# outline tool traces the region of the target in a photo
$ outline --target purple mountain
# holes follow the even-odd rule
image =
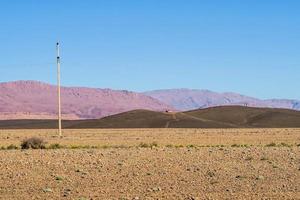
[[[203,108],[225,105],[239,105],[255,107],[283,108],[298,110],[300,110],[300,101],[295,100],[279,99],[263,100],[234,93],[220,93],[214,92],[207,90],[202,90],[180,89],[171,89],[167,90],[156,90],[143,93],[177,109],[182,111]]]
[[[62,87],[62,111],[64,119],[79,119],[98,118],[131,110],[138,109],[146,109],[156,111],[161,111],[173,108],[151,97],[138,93],[131,92],[123,90],[98,89],[79,87]],[[56,118],[57,108],[57,90],[56,86],[50,85],[45,83],[34,81],[17,81],[15,82],[0,83],[0,119],[51,119]]]

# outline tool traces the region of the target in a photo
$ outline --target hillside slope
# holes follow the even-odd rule
[[[286,109],[270,108],[258,108],[239,106],[219,106],[221,107],[216,107],[204,109],[201,109],[184,112],[185,113],[192,116],[220,122],[227,123],[231,123],[238,127],[266,127],[271,128],[294,127],[300,127],[300,111],[290,110]]]
[[[168,113],[162,112],[157,112],[146,110],[138,110],[130,111],[106,117],[99,119],[79,120],[63,121],[63,127],[72,129],[83,128],[87,129],[90,128],[258,128],[289,128],[300,127],[300,112],[298,111],[283,109],[259,108],[236,106],[221,106],[223,107],[218,107],[194,110],[185,112]],[[56,128],[58,123],[54,120],[0,120],[0,129],[29,128]]]

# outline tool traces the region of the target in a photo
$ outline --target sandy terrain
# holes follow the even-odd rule
[[[64,139],[57,138],[57,130],[0,130],[0,146],[4,146],[12,144],[19,144],[22,139],[33,136],[38,136],[43,138],[48,141],[49,144],[58,143],[65,145],[78,145],[115,146],[121,145],[130,146],[137,146],[141,143],[147,143],[156,142],[159,146],[174,145],[188,145],[207,146],[240,144],[257,145],[265,145],[273,142],[278,143],[284,143],[294,145],[300,144],[300,129],[80,129],[76,130],[63,130]]]
[[[33,135],[43,136],[50,144],[57,143],[69,146],[76,145],[95,145],[97,149],[78,149],[16,150],[0,150],[0,199],[141,199],[300,199],[300,129],[204,129],[139,129],[137,130],[71,130],[64,132],[65,137],[61,139],[57,138],[54,130],[38,130],[0,131],[0,146],[6,146],[10,144],[19,144],[23,138]],[[139,147],[141,143],[149,143],[156,142],[159,147],[147,148]],[[242,144],[248,147],[235,147]],[[274,142],[276,146],[267,146]]]

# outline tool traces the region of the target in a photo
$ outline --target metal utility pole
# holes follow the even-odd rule
[[[59,45],[58,41],[56,45],[57,55],[57,85],[58,89],[57,87],[58,97],[58,133],[61,138],[62,136],[62,125],[61,120],[62,122],[61,111],[61,99],[60,82],[60,52]]]

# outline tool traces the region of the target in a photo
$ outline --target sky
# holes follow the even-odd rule
[[[201,0],[108,0],[87,0],[83,1],[65,0],[42,1],[38,0],[11,0],[0,2],[0,82],[20,80],[36,80],[56,84],[56,58],[55,45],[58,40],[61,44],[61,58],[62,84],[66,86],[83,86],[101,88],[123,89],[141,92],[146,90],[177,88],[206,89],[220,92],[235,92],[264,99],[271,98],[281,98],[300,99],[300,0]]]

